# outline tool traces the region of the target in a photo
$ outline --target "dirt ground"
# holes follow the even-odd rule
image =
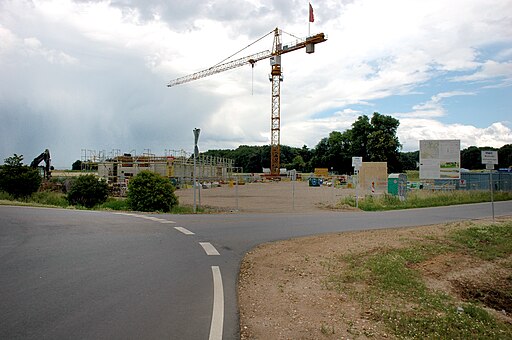
[[[241,339],[393,339],[391,332],[385,328],[382,322],[373,318],[371,307],[365,306],[350,294],[325,288],[325,281],[328,274],[324,266],[333,258],[338,258],[345,255],[357,256],[382,249],[403,247],[410,241],[426,237],[434,238],[443,235],[449,230],[467,227],[468,223],[477,222],[463,222],[446,225],[438,225],[401,229],[393,229],[335,234],[303,238],[266,244],[257,247],[247,254],[242,263],[239,279],[239,295]],[[511,272],[498,265],[494,265],[460,255],[443,254],[428,261],[418,268],[429,289],[444,291],[459,301],[471,299],[471,292],[480,291],[501,285],[506,285],[505,291],[512,290]],[[512,301],[507,298],[500,305],[489,308],[490,312],[512,324]]]
[[[278,212],[316,212],[324,210],[340,200],[340,198],[349,195],[355,195],[355,189],[349,189],[333,188],[328,186],[314,187],[309,187],[308,182],[296,181],[298,182],[282,181],[280,182],[250,183],[238,186],[225,184],[220,187],[209,188],[200,190],[200,205],[203,206],[213,207],[222,211],[234,211],[251,213]],[[193,205],[193,189],[178,189],[175,194],[179,197],[180,204]],[[199,193],[196,193],[196,203],[199,204]]]
[[[413,240],[426,237],[438,237],[453,229],[467,227],[467,222],[421,227],[355,232],[317,236],[272,243],[258,246],[246,255],[241,265],[238,286],[241,339],[393,339],[394,337],[382,324],[371,317],[371,311],[347,293],[326,289],[325,284],[326,272],[324,264],[334,257],[363,254],[385,248],[398,248]],[[343,210],[350,209],[336,204],[343,197],[357,194],[354,190],[328,187],[309,187],[307,182],[272,182],[210,188],[201,190],[201,206],[211,207],[218,211],[246,213],[318,212],[335,209]],[[512,290],[511,271],[464,256],[445,254],[421,264],[418,269],[429,288],[443,291],[459,300],[472,299],[471,292],[482,291],[489,287],[505,284],[505,290]],[[507,305],[502,304],[489,309],[496,316],[512,323],[510,300]],[[176,190],[181,204],[193,204],[193,189]]]

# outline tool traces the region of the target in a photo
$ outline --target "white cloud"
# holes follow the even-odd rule
[[[162,149],[189,147],[192,127],[202,127],[202,149],[268,143],[270,126],[270,90],[268,61],[260,61],[253,70],[247,66],[175,88],[166,88],[167,81],[211,66],[278,26],[300,37],[307,34],[307,2],[262,0],[199,1],[120,0],[102,1],[49,0],[45,1],[5,0],[0,3],[0,76],[4,81],[0,86],[0,110],[4,123],[0,158],[9,157],[14,146],[38,153],[42,143],[55,143],[38,132],[38,127],[24,128],[16,124],[18,117],[36,122],[40,120],[66,143],[51,146],[59,149],[52,155],[76,159],[80,148],[92,144],[99,149],[124,147]],[[510,132],[503,118],[495,119],[497,125],[476,121],[481,117],[453,117],[446,104],[447,97],[479,95],[481,88],[490,91],[512,85],[511,52],[512,23],[509,17],[512,0],[462,0],[446,1],[396,0],[384,2],[380,0],[329,1],[313,2],[316,17],[311,31],[328,33],[328,41],[317,46],[313,56],[299,51],[283,55],[284,81],[281,88],[281,140],[283,144],[313,146],[331,131],[348,129],[359,115],[379,111],[378,99],[397,98],[416,92],[420,99],[410,112],[397,114],[401,119],[400,133],[406,144],[438,131],[449,132],[459,128],[467,134],[466,140],[483,141],[494,133],[498,142],[509,141]],[[240,57],[271,48],[272,36],[242,52]],[[465,123],[459,126],[443,124],[433,118],[447,116]],[[489,51],[482,62],[482,51],[488,47],[500,46],[494,56]],[[454,80],[439,84],[438,79]]]
[[[503,78],[509,82],[512,80],[512,62],[498,62],[491,60],[486,60],[478,69],[478,71],[470,75],[453,77],[452,81],[462,82],[469,81],[482,81],[489,80],[497,78]]]
[[[25,48],[25,52],[30,56],[42,57],[52,64],[74,64],[78,63],[78,59],[75,58],[61,51],[56,51],[58,50],[44,48],[41,42],[37,38],[31,37],[23,39],[23,43]]]
[[[480,128],[466,124],[443,124],[438,121],[430,119],[411,119],[401,119],[399,128],[397,133],[405,151],[413,151],[419,149],[419,140],[438,139],[461,139],[461,148],[466,148],[470,146],[481,146],[500,147],[506,144],[512,144],[512,129],[501,122],[496,122],[485,128]]]
[[[15,46],[17,38],[16,37],[10,30],[4,27],[0,24],[0,55],[9,52]]]
[[[70,55],[61,51],[54,49],[46,48],[40,40],[35,37],[30,37],[22,39],[17,36],[11,31],[0,25],[0,39],[2,42],[0,45],[0,57],[9,58],[13,61],[17,60],[17,58],[25,56],[31,58],[43,58],[47,61],[53,64],[75,64],[79,61]]]

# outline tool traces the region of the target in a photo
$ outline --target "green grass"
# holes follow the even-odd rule
[[[368,195],[360,199],[358,205],[361,210],[368,211],[378,211],[429,207],[444,206],[485,202],[490,202],[490,193],[486,191],[448,191],[434,192],[425,190],[408,192],[406,200],[402,201],[396,196],[388,194],[377,196]],[[494,201],[512,200],[512,192],[496,192],[494,195]],[[355,207],[356,205],[355,197],[345,197],[340,203]]]
[[[493,260],[499,258],[503,258],[512,253],[512,223],[490,226],[484,227],[474,227],[456,232],[451,236],[451,240],[453,241],[466,251],[484,260]]]
[[[7,205],[37,206],[40,207],[58,207],[65,208],[69,205],[66,199],[64,194],[52,192],[37,192],[28,197],[20,198],[17,199],[4,192],[0,192],[0,204]]]
[[[407,180],[410,182],[417,182],[420,180],[419,177],[419,170],[406,170],[405,172],[407,176]]]
[[[69,204],[64,194],[52,192],[36,192],[26,199],[26,203],[34,203],[47,206],[58,207],[65,208],[69,206]]]
[[[512,221],[490,225],[475,226],[450,232],[447,236],[433,239],[428,237],[410,243],[404,248],[380,249],[366,253],[341,256],[337,255],[321,263],[328,274],[324,283],[324,287],[342,294],[349,294],[361,304],[366,311],[371,311],[371,319],[381,323],[399,339],[512,339],[512,325],[495,318],[478,302],[459,302],[444,293],[428,289],[417,266],[442,253],[461,253],[488,261],[512,256]]]
[[[80,206],[76,206],[70,205],[66,198],[66,194],[49,191],[43,191],[37,192],[26,198],[15,199],[10,195],[0,190],[0,205],[15,205],[26,206],[49,207],[71,208],[85,210],[96,210],[129,211],[131,210],[126,199],[124,198],[119,198],[109,197],[107,201],[90,209]],[[172,214],[193,214],[193,206],[179,205],[173,207],[171,211]],[[202,207],[197,209],[197,213],[210,213],[216,211],[213,209]]]
[[[126,211],[130,210],[129,206],[125,198],[117,198],[109,197],[106,202],[98,206],[97,209],[104,210],[125,211]]]

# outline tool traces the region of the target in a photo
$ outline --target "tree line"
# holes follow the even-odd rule
[[[301,148],[281,145],[281,168],[294,169],[301,172],[313,172],[315,168],[326,168],[338,174],[349,174],[353,172],[352,157],[356,156],[363,157],[363,161],[374,162],[388,162],[388,172],[393,173],[418,169],[419,151],[407,152],[401,152],[401,145],[397,136],[399,121],[395,118],[374,112],[371,118],[365,115],[360,116],[345,132],[333,131],[326,137],[321,139],[314,148],[309,148],[305,145]],[[270,145],[258,146],[242,145],[235,149],[225,149],[209,150],[203,154],[210,156],[223,157],[233,159],[236,167],[242,167],[244,172],[261,173],[263,168],[270,168]],[[512,163],[512,143],[499,148],[471,146],[461,151],[461,167],[471,170],[484,169],[485,165],[481,164],[481,150],[498,150],[499,167],[509,167]]]

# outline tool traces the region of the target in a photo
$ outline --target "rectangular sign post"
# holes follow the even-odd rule
[[[420,172],[419,175],[420,179],[443,179],[450,180],[460,179],[460,140],[420,140],[419,143],[420,148],[419,167]]]
[[[355,189],[356,195],[356,208],[358,208],[358,193],[359,181],[358,177],[359,171],[362,165],[363,160],[362,157],[352,157],[352,165],[354,168],[354,174],[356,177],[356,185]]]
[[[494,199],[493,200],[494,186],[492,177],[492,173],[494,169],[494,165],[499,163],[498,162],[498,155],[497,151],[483,151],[481,152],[482,164],[486,164],[486,169],[489,170],[490,185],[491,201],[492,214],[493,222],[495,222]]]

